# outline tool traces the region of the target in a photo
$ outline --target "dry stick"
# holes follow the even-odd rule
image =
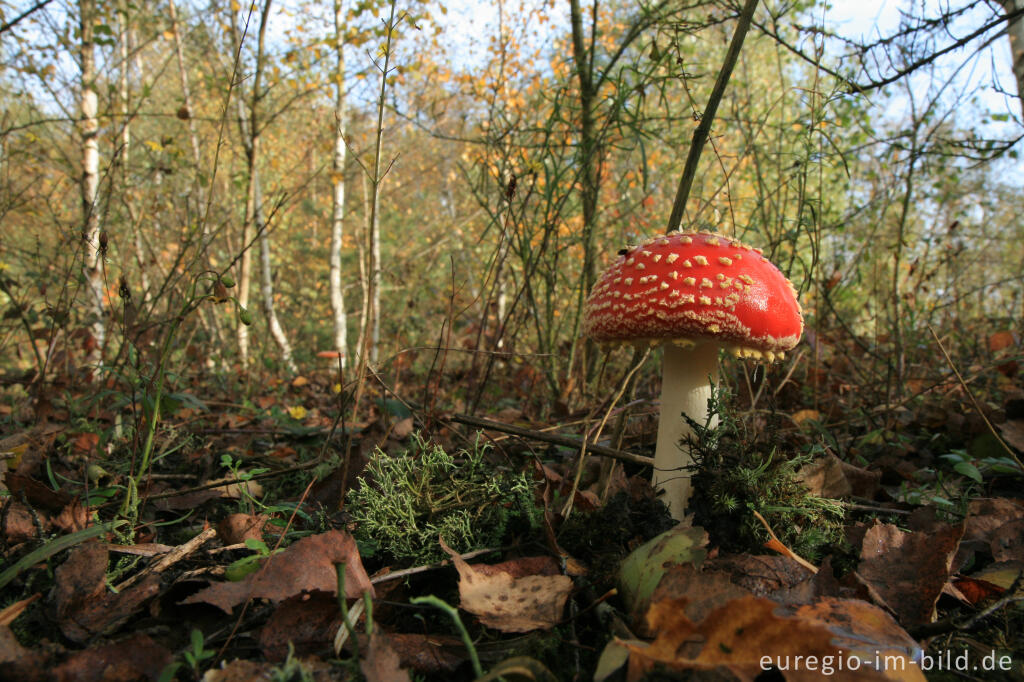
[[[943,355],[947,363],[959,382],[962,388],[970,399],[975,409],[986,425],[993,436],[1022,470],[1024,470],[1024,465],[1014,452],[1000,436],[981,408],[975,397],[957,369],[941,341],[930,324],[926,324],[928,329]]]
[[[752,17],[759,0],[746,0],[724,61],[715,83],[706,108],[695,131],[678,187],[666,232],[670,233],[680,227],[688,198],[696,172],[702,150],[709,136],[712,124],[724,92],[741,50],[743,42],[751,24]]]
[[[188,541],[173,548],[158,560],[116,586],[116,591],[122,591],[139,581],[144,577],[153,573],[160,573],[193,553],[216,535],[216,529],[211,527],[206,529]]]
[[[498,431],[538,441],[579,449],[584,446],[584,441],[576,437],[542,432],[469,415],[459,414],[455,414],[445,417],[444,420],[481,428]],[[609,457],[623,461],[648,466],[653,466],[654,458],[635,454],[591,443],[585,443],[586,451],[591,454]]]

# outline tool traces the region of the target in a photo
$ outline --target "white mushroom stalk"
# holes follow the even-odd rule
[[[709,342],[688,348],[672,343],[664,344],[662,380],[659,422],[652,483],[663,493],[661,499],[668,507],[674,518],[681,519],[692,491],[690,466],[694,460],[688,441],[693,434],[693,430],[682,415],[687,415],[700,425],[716,426],[717,413],[708,424],[708,402],[718,384],[719,372],[719,343]]]
[[[610,343],[646,343],[664,345],[661,405],[653,480],[674,519],[682,519],[690,496],[692,453],[685,440],[693,432],[683,414],[700,424],[708,423],[708,402],[718,381],[718,353],[723,346],[739,356],[773,361],[798,343],[804,325],[794,286],[756,249],[718,233],[674,233],[653,238],[622,252],[613,265],[601,276],[588,298],[584,312],[584,333],[596,341]]]

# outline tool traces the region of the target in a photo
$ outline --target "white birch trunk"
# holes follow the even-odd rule
[[[258,231],[260,246],[261,278],[261,300],[270,333],[280,351],[282,360],[291,374],[298,374],[298,369],[294,361],[291,346],[276,314],[273,298],[273,281],[271,265],[271,251],[268,230],[262,211],[262,196],[259,179],[257,170],[252,180],[254,186],[255,202],[255,226]]]
[[[81,43],[80,48],[80,131],[82,143],[82,167],[81,190],[83,213],[83,261],[89,299],[90,328],[95,345],[86,358],[89,365],[101,362],[106,333],[104,297],[103,257],[100,241],[101,232],[99,210],[97,201],[99,184],[98,115],[98,100],[95,88],[95,61],[93,37],[96,8],[94,0],[80,0],[79,9]]]
[[[333,189],[331,245],[329,264],[329,281],[331,305],[334,318],[334,338],[335,350],[340,353],[342,369],[346,366],[347,348],[347,320],[345,312],[341,273],[343,226],[345,203],[345,193],[344,172],[346,156],[346,144],[344,138],[346,110],[346,102],[344,86],[345,74],[343,49],[345,25],[341,0],[334,0],[336,67],[334,78],[336,91],[335,96],[335,142],[332,177]]]

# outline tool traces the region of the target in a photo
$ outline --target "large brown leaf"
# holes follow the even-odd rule
[[[216,583],[185,599],[182,603],[209,603],[229,613],[233,607],[251,598],[262,598],[278,602],[305,592],[319,591],[337,594],[336,564],[344,564],[346,568],[346,597],[355,598],[368,591],[373,595],[373,587],[364,568],[354,539],[346,532],[333,530],[326,533],[307,537],[299,540],[282,552],[264,560],[260,569],[238,582]]]
[[[635,681],[660,666],[673,671],[716,671],[744,682],[752,682],[772,666],[780,668],[788,682],[808,682],[837,674],[836,680],[891,680],[920,681],[925,679],[917,666],[909,660],[919,652],[913,641],[880,609],[864,602],[825,600],[822,604],[793,611],[781,607],[775,602],[750,596],[734,600],[715,610],[698,624],[685,616],[685,600],[667,600],[652,604],[648,614],[648,627],[658,635],[652,643],[622,642],[630,651],[628,680]]]
[[[863,580],[899,618],[904,625],[915,625],[932,622],[935,604],[949,580],[953,562],[964,527],[935,523],[927,531],[905,532],[891,524],[877,524],[867,529],[863,540],[858,573]]]

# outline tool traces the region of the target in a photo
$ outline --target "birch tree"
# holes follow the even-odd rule
[[[346,115],[344,37],[346,22],[344,18],[341,0],[334,0],[334,44],[336,60],[334,76],[335,92],[335,138],[332,174],[333,196],[332,207],[331,246],[329,262],[329,282],[331,306],[333,314],[335,350],[340,354],[342,368],[346,366],[347,349],[347,320],[344,304],[341,271],[345,200],[345,187],[344,172],[346,157]]]
[[[273,299],[273,281],[271,267],[271,250],[268,229],[262,209],[263,200],[258,165],[261,146],[262,121],[259,116],[262,97],[261,82],[266,60],[265,42],[266,30],[273,0],[266,0],[261,7],[251,95],[247,112],[241,98],[237,99],[239,127],[247,159],[248,180],[242,242],[243,254],[241,263],[238,300],[243,308],[247,307],[251,284],[251,262],[250,247],[254,233],[259,240],[261,281],[260,293],[261,303],[271,335],[280,351],[283,362],[291,373],[297,372],[289,342],[277,317]],[[249,341],[247,325],[238,324],[239,347],[243,365],[247,365],[249,360]]]
[[[89,313],[92,319],[90,326],[94,344],[86,360],[93,365],[101,361],[106,334],[104,298],[103,255],[106,250],[105,238],[101,232],[100,218],[97,201],[99,184],[98,111],[98,99],[95,87],[95,59],[94,28],[96,13],[95,0],[79,0],[80,35],[80,122],[82,176],[80,184],[83,216],[82,238],[83,246],[83,262],[87,288]]]

